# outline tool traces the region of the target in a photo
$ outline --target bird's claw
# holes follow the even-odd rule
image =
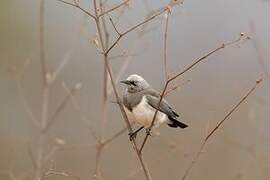
[[[146,133],[148,136],[152,136],[151,133],[151,129],[150,128],[146,128]]]
[[[129,136],[130,141],[132,141],[136,139],[137,133],[136,133],[133,132],[128,134]]]

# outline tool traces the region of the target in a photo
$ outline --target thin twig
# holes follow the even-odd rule
[[[67,2],[63,0],[55,0],[63,3],[74,7],[77,8],[83,12],[87,15],[95,20],[96,20],[96,17],[92,14],[83,8],[78,4],[75,4]]]
[[[116,10],[124,5],[129,4],[127,3],[131,0],[124,0],[123,2],[117,5],[116,5],[113,7],[109,9],[104,11],[105,12],[101,12],[98,16],[99,17],[103,16],[115,10]]]
[[[164,95],[165,96],[169,95],[169,94],[179,88],[180,88],[190,82],[191,82],[191,80],[187,80],[182,83],[177,85],[176,85],[171,88],[167,90],[166,91]]]
[[[117,33],[120,37],[121,35],[121,34],[116,27],[116,26],[113,21],[111,17],[109,17],[109,19],[114,29]]]
[[[183,180],[185,180],[187,177],[192,168],[197,161],[204,149],[208,141],[221,126],[232,114],[232,113],[238,109],[238,108],[248,97],[257,87],[262,81],[262,79],[258,79],[260,80],[257,80],[255,85],[251,88],[250,89],[241,99],[238,103],[234,105],[232,109],[228,112],[224,118],[220,121],[218,123],[210,132],[205,138],[203,141],[202,145],[200,146],[199,150],[196,154],[191,162],[191,163],[185,171],[183,176],[182,179]]]
[[[125,127],[123,128],[117,132],[109,138],[105,140],[102,142],[104,145],[105,146],[109,144],[114,140],[116,139],[125,132],[127,131],[127,127]],[[134,123],[131,123],[132,126]]]
[[[156,111],[155,112],[153,119],[151,123],[151,127],[150,125],[149,130],[151,132],[151,130],[153,126],[156,119],[157,113],[159,110],[160,105],[163,98],[166,92],[167,88],[170,83],[171,82],[179,77],[185,73],[190,70],[197,65],[202,62],[206,59],[213,54],[214,54],[222,49],[226,47],[234,44],[240,41],[245,40],[250,38],[248,36],[244,36],[241,34],[240,33],[240,37],[235,40],[225,43],[220,46],[212,51],[211,51],[205,55],[196,60],[196,61],[186,68],[181,72],[171,77],[167,80],[165,84],[159,100],[158,107]],[[148,133],[147,133],[140,148],[140,153],[141,153],[150,134],[150,133]]]

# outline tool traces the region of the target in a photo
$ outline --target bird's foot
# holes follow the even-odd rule
[[[132,141],[136,139],[137,133],[138,132],[133,132],[128,134],[129,136],[130,141]]]
[[[151,132],[151,128],[146,128],[145,131],[146,129],[146,133],[148,136],[152,136]]]

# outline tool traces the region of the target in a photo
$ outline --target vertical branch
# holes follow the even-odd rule
[[[103,69],[103,89],[102,106],[102,113],[101,130],[101,139],[103,139],[104,132],[105,126],[104,128],[107,118],[107,109],[108,89],[107,87],[108,83],[108,75],[106,65],[104,60]],[[102,25],[104,32],[104,48],[107,49],[109,44],[109,35],[104,15],[103,17],[102,15],[101,19]],[[101,13],[103,13],[104,9],[102,0],[99,0],[99,5]]]
[[[39,180],[41,178],[42,174],[42,168],[44,151],[45,135],[45,134],[42,130],[46,125],[47,121],[48,107],[48,99],[49,93],[47,77],[47,66],[45,60],[45,53],[44,34],[44,30],[45,2],[44,0],[40,0],[40,30],[40,55],[43,83],[44,83],[43,88],[41,114],[41,126],[39,130],[38,140],[37,144],[36,165],[37,166],[35,170],[34,177],[35,180]]]
[[[120,98],[116,88],[116,86],[112,72],[112,71],[111,67],[107,58],[107,56],[105,53],[105,61],[106,65],[111,81],[113,89],[115,95],[120,109],[123,117],[127,126],[129,132],[131,133],[132,131],[131,125],[129,121],[127,116]],[[135,150],[137,156],[140,162],[147,180],[151,180],[151,177],[148,169],[145,164],[143,159],[140,153],[135,140],[133,139],[132,141],[133,147]]]
[[[168,9],[166,14],[165,15],[166,20],[165,25],[164,41],[164,57],[163,55],[164,64],[165,80],[167,81],[169,78],[168,70],[167,59],[167,47],[168,31],[168,26],[169,20],[170,10]]]
[[[98,178],[101,176],[100,169],[100,164],[102,151],[104,146],[103,142],[104,136],[105,125],[107,118],[107,109],[108,91],[107,93],[108,75],[106,65],[104,60],[103,69],[103,91],[102,96],[101,117],[102,115],[101,122],[101,128],[100,139],[96,142],[98,142],[96,150],[97,150],[96,155],[95,167],[94,178]],[[96,22],[98,31],[100,41],[102,48],[103,53],[104,51],[104,50],[108,48],[109,40],[109,34],[107,28],[107,27],[104,16],[100,17],[99,19],[97,8],[97,5],[94,5],[95,7]],[[102,0],[99,0],[99,5],[100,13],[103,13],[104,9]],[[102,34],[101,27],[102,27],[104,33],[105,34]],[[100,18],[101,18],[101,24],[100,22]],[[96,1],[93,2],[96,4]],[[103,36],[103,35],[104,35],[104,39]]]
[[[41,67],[43,79],[44,87],[47,83],[47,79],[46,77],[47,73],[47,65],[45,59],[45,52],[44,35],[44,21],[45,12],[44,14],[45,8],[45,2],[44,0],[40,0],[40,15],[39,19],[40,23],[39,28],[40,33],[39,34],[40,57],[41,63]]]

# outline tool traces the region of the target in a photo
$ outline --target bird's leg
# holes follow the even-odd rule
[[[133,132],[128,134],[130,137],[129,136],[130,140],[131,141],[136,138],[137,133],[144,128],[142,125],[141,127],[137,129],[137,130]]]

